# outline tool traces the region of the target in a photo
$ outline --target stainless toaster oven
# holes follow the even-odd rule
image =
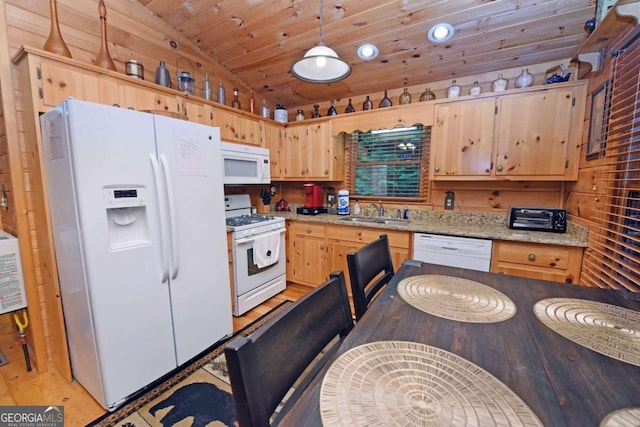
[[[512,229],[553,232],[562,233],[566,232],[567,223],[566,218],[566,212],[564,209],[543,207],[511,207],[509,211],[508,220],[508,227]]]

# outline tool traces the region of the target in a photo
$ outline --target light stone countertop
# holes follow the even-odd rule
[[[445,235],[501,240],[528,242],[580,247],[587,247],[587,239],[588,231],[585,227],[568,221],[566,233],[558,233],[535,231],[512,230],[507,227],[506,215],[487,213],[432,211],[412,210],[408,221],[400,221],[396,223],[355,222],[349,220],[356,215],[336,215],[332,214],[300,215],[293,212],[274,212],[270,214],[290,220],[357,227],[363,227],[438,234]],[[374,216],[370,218],[378,218]]]

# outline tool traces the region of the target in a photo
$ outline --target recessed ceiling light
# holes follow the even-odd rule
[[[361,59],[366,60],[371,60],[377,57],[379,53],[378,49],[375,45],[367,43],[360,46],[357,51],[357,54]]]
[[[454,30],[453,26],[447,23],[440,23],[435,25],[429,30],[428,35],[428,39],[433,42],[439,43],[440,42],[444,42],[450,40],[454,34]]]

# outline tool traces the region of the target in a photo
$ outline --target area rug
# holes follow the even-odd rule
[[[178,426],[207,427],[218,426],[234,426],[235,417],[231,391],[224,354],[224,345],[238,335],[247,336],[288,306],[292,301],[285,301],[272,310],[238,332],[232,337],[220,343],[203,356],[158,382],[152,387],[114,411],[106,414],[91,422],[88,426],[102,427],[111,426],[133,427]]]

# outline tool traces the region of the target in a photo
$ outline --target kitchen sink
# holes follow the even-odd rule
[[[380,224],[399,225],[403,225],[408,224],[408,220],[396,219],[387,218],[369,217],[345,217],[340,219],[340,221],[359,223],[369,223]]]

